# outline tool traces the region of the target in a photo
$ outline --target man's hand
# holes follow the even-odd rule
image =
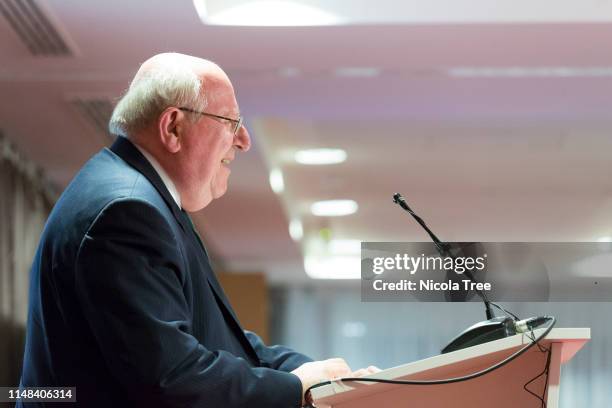
[[[360,369],[353,372],[349,377],[361,377],[363,376],[377,373],[381,371],[382,370],[375,366],[368,366],[370,367]]]
[[[342,377],[347,377],[351,375],[352,371],[346,362],[340,358],[333,358],[328,360],[309,362],[304,364],[291,372],[299,378],[302,384],[302,396],[304,398],[304,394],[311,386],[325,381]],[[304,399],[302,401],[302,405],[304,405]]]

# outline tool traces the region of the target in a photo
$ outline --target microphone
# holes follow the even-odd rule
[[[428,234],[432,240],[439,254],[443,257],[447,257],[454,258],[454,257],[450,249],[450,245],[441,242],[438,238],[428,227],[421,217],[420,217],[409,207],[404,198],[400,193],[395,193],[392,200],[406,211],[412,215],[412,216]],[[485,293],[478,289],[474,289],[478,296],[484,301],[486,316],[488,320],[495,318],[491,308],[490,303]],[[463,274],[474,283],[478,283],[470,271],[466,270]]]
[[[474,290],[484,302],[487,320],[482,322],[477,323],[464,331],[455,338],[441,350],[442,354],[511,336],[517,334],[518,330],[514,320],[508,316],[495,317],[491,308],[491,303],[484,292],[476,289]],[[428,227],[421,217],[418,216],[408,205],[403,197],[400,193],[395,193],[392,200],[410,214],[428,234],[434,243],[437,250],[442,257],[449,257],[454,258],[450,245],[442,242],[438,238]],[[517,327],[522,330],[536,323],[530,319],[529,319]],[[468,269],[463,273],[474,283],[478,283]]]

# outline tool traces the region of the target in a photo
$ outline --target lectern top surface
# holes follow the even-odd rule
[[[473,366],[475,372],[497,363],[517,349],[531,342],[530,337],[525,334],[519,334],[510,337],[436,356],[387,369],[375,374],[369,375],[364,378],[397,379],[417,379],[421,380],[434,379],[441,379],[455,376],[453,373],[468,366]],[[561,364],[569,361],[573,356],[590,338],[590,328],[554,328],[541,343],[562,343]],[[327,385],[312,389],[312,396],[315,401],[336,395],[346,393],[365,386],[376,388],[389,385],[366,382],[357,382],[343,383],[340,379]],[[538,329],[533,331],[536,337],[542,334],[546,329]],[[433,373],[448,376],[430,378]]]

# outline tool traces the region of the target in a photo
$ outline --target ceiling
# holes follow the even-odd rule
[[[143,60],[158,52],[177,51],[207,58],[219,63],[231,77],[255,147],[233,162],[229,192],[193,217],[222,270],[265,272],[272,281],[298,283],[310,280],[303,269],[303,254],[308,240],[326,237],[364,241],[423,240],[427,237],[407,215],[393,205],[391,195],[398,190],[443,240],[510,241],[588,241],[612,234],[612,28],[612,1],[589,1],[578,12],[563,1],[558,9],[546,0],[531,15],[526,2],[499,1],[501,9],[484,13],[476,0],[455,2],[455,10],[443,7],[414,11],[384,0],[385,10],[355,24],[315,27],[228,27],[202,24],[191,1],[132,0],[128,1],[22,0],[39,6],[65,43],[65,51],[53,56],[34,55],[6,19],[0,18],[0,128],[24,154],[40,165],[57,188],[63,188],[83,163],[111,140],[102,130],[105,117]],[[349,156],[343,164],[316,167],[299,165],[289,159],[296,150],[316,147],[343,148]],[[320,218],[309,214],[309,205],[318,199],[348,198],[358,201],[360,211],[347,217]],[[284,171],[285,191],[277,196],[268,185],[268,170],[274,166]],[[304,224],[304,239],[295,243],[289,236],[288,222],[295,217]],[[459,2],[478,11],[472,20],[466,8],[458,18]],[[558,74],[541,73],[551,69]]]

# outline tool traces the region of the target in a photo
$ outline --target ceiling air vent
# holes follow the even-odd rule
[[[97,133],[104,137],[106,143],[113,139],[108,131],[108,123],[114,107],[110,99],[98,97],[94,98],[78,97],[70,100],[70,102],[87,122],[92,126]]]
[[[44,12],[39,4],[33,0],[0,0],[0,12],[8,22],[12,28],[28,49],[33,56],[57,56],[61,57],[72,56],[73,53],[60,33],[53,23],[51,18]]]

